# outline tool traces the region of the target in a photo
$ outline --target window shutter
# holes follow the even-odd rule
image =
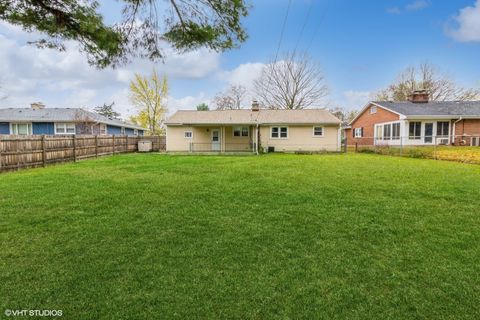
[[[363,128],[364,129],[362,126],[361,131],[361,137],[363,137],[364,132]]]
[[[352,137],[355,138],[355,128],[352,128]]]

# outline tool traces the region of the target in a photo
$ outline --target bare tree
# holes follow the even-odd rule
[[[82,110],[77,110],[74,115],[74,119],[76,130],[76,134],[81,135],[89,135],[94,134],[94,128],[95,120],[88,115],[87,113]]]
[[[337,108],[333,108],[329,109],[330,112],[339,119],[343,122],[347,122],[348,123],[354,119],[358,112],[358,110],[347,110],[343,108],[339,107],[335,107]]]
[[[434,66],[428,63],[423,63],[417,67],[413,66],[406,68],[397,78],[397,80],[386,88],[377,93],[376,98],[378,100],[407,101],[410,94],[415,90],[425,89],[430,95],[430,100],[435,101],[448,101],[446,100],[461,101],[476,100],[480,99],[480,89],[468,88],[461,87],[456,83],[447,75],[442,73]]]
[[[305,53],[286,53],[282,61],[272,61],[263,68],[261,75],[255,82],[255,90],[260,104],[264,107],[275,109],[300,109],[307,108],[320,102],[328,93],[328,88],[319,64],[314,61]]]
[[[218,93],[214,98],[213,101],[215,105],[217,110],[237,109],[241,109],[241,107],[247,91],[245,87],[241,85],[231,85],[226,91]]]

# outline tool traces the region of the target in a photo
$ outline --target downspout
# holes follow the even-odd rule
[[[257,121],[256,126],[256,132],[255,137],[256,141],[255,146],[255,151],[256,155],[259,155],[258,149],[259,150],[258,144],[259,142],[258,136],[259,134],[259,125]]]
[[[454,121],[452,131],[452,144],[456,143],[455,142],[455,137],[456,127],[456,123],[459,122],[463,120],[463,117],[460,117],[458,120]]]

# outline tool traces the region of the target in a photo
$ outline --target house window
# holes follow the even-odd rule
[[[373,106],[370,108],[370,114],[376,114],[377,112],[377,107]]]
[[[184,134],[184,138],[189,139],[191,139],[193,136],[193,132],[191,131],[185,131]]]
[[[323,135],[323,127],[314,127],[313,129],[313,133],[314,137],[322,137]]]
[[[375,134],[376,140],[382,140],[383,138],[383,126],[381,125],[376,125],[376,132]]]
[[[249,131],[248,127],[234,127],[233,130],[233,136],[236,137],[248,137],[249,135]]]
[[[409,139],[416,140],[420,140],[421,138],[421,122],[410,122],[409,125]]]
[[[447,121],[443,121],[441,122],[437,122],[437,136],[448,136],[449,134],[449,122]]]
[[[354,131],[354,137],[357,138],[361,138],[363,135],[363,128],[355,128]]]
[[[138,136],[138,129],[134,129],[134,135],[137,136]]]
[[[74,134],[76,133],[75,128],[75,124],[73,123],[56,123],[55,126],[55,134]]]
[[[106,135],[107,133],[107,126],[104,124],[100,124],[100,135]]]
[[[392,126],[392,140],[399,140],[400,138],[400,123],[393,123]]]
[[[121,135],[125,135],[125,131],[126,131],[124,127],[121,127]]]
[[[30,123],[12,123],[11,126],[11,131],[13,135],[31,135],[32,133],[32,124]]]
[[[390,124],[385,124],[383,128],[383,139],[386,140],[390,140],[391,138],[391,131],[392,125]]]
[[[288,128],[286,127],[272,127],[271,130],[271,138],[288,138]]]

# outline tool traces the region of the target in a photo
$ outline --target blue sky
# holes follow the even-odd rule
[[[280,52],[293,49],[306,50],[323,68],[330,90],[330,95],[320,106],[341,106],[348,109],[361,108],[368,100],[372,93],[388,85],[403,68],[428,61],[434,64],[463,85],[480,87],[480,0],[362,0],[292,0]],[[33,101],[43,101],[49,106],[81,106],[92,109],[96,104],[114,101],[124,114],[134,113],[128,101],[128,82],[135,72],[148,73],[153,67],[170,78],[170,110],[193,108],[200,102],[208,102],[217,92],[226,88],[230,84],[239,83],[251,88],[251,83],[261,70],[262,65],[274,56],[280,39],[280,32],[289,1],[285,0],[252,1],[253,6],[244,23],[250,38],[238,49],[219,54],[202,50],[180,56],[170,51],[165,65],[152,63],[148,61],[135,61],[130,65],[114,70],[95,70],[88,66],[73,44],[69,45],[70,50],[65,53],[46,51],[42,52],[27,45],[27,40],[37,35],[27,35],[22,31],[4,24],[0,24],[0,84],[9,98],[0,102],[0,106],[26,106]],[[108,22],[118,19],[118,6],[106,1],[102,8]]]

